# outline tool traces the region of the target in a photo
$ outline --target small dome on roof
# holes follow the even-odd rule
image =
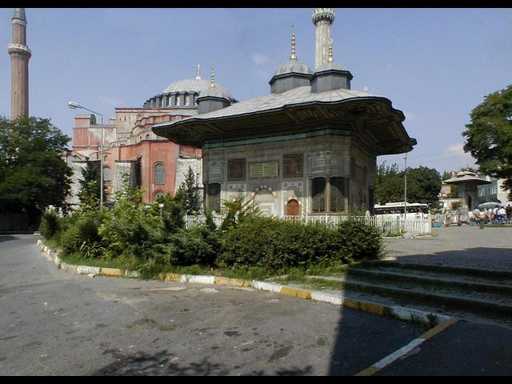
[[[275,75],[279,75],[287,73],[292,73],[311,74],[312,72],[307,65],[296,61],[295,62],[291,61],[289,62],[281,65],[276,72]]]
[[[197,79],[187,79],[178,81],[171,84],[162,92],[165,93],[174,93],[178,92],[183,93],[192,93],[194,92],[199,94],[199,96],[203,96],[207,94],[209,90],[210,82],[206,80],[195,78]],[[232,99],[230,92],[220,85],[216,83],[215,87],[217,92],[223,97]]]
[[[329,63],[320,65],[318,68],[316,68],[315,72],[319,72],[329,70],[345,70],[341,65],[331,62]]]

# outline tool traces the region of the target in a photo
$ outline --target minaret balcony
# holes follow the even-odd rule
[[[333,23],[335,17],[335,13],[333,8],[315,8],[313,12],[312,19],[314,24],[322,20],[330,21],[328,22]]]
[[[8,54],[15,53],[27,55],[30,57],[31,55],[31,50],[26,46],[22,44],[14,43],[9,43],[8,46]]]

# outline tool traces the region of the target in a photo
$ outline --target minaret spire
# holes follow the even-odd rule
[[[292,30],[291,37],[291,49],[290,60],[291,62],[295,62],[297,61],[296,48],[296,36],[294,31]],[[292,28],[293,29],[293,25]]]
[[[196,74],[195,79],[197,80],[201,80],[200,69],[200,64],[197,64]]]
[[[312,19],[315,26],[315,38],[316,42],[315,49],[315,68],[318,68],[328,63],[329,48],[331,40],[331,32],[330,34],[331,25],[334,21],[335,17],[335,13],[334,8],[315,8],[313,12]]]
[[[29,116],[29,93],[28,82],[29,78],[28,67],[28,63],[31,56],[31,52],[27,45],[26,36],[26,17],[24,8],[15,8],[11,20],[11,31],[12,29],[11,42],[8,46],[8,52],[11,58],[11,119],[15,119],[20,116]]]

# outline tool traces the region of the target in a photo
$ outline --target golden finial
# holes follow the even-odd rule
[[[200,64],[197,64],[196,74],[195,79],[197,80],[201,80],[200,71]]]
[[[290,61],[295,61],[297,60],[296,49],[296,36],[294,31],[293,30],[293,25],[292,25],[291,44],[291,50]]]
[[[333,62],[333,51],[332,40],[331,40],[329,45],[328,52],[328,62],[331,63]]]
[[[210,83],[210,87],[215,87],[215,70],[213,64],[211,67]]]

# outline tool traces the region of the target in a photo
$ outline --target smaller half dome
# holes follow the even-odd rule
[[[313,72],[310,69],[306,64],[295,61],[291,61],[289,62],[281,65],[275,73],[275,75],[280,75],[288,73],[310,74]]]

